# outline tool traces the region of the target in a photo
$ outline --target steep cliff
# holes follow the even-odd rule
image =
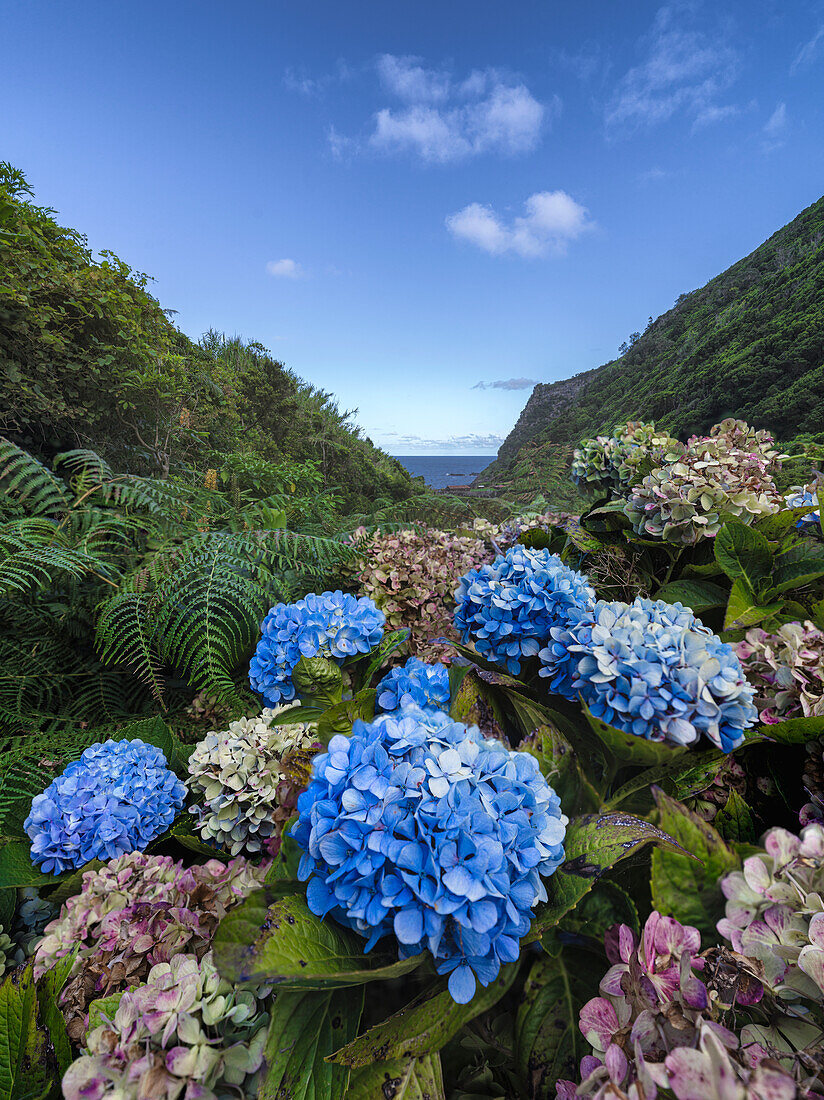
[[[781,439],[824,429],[824,201],[822,197],[750,254],[701,288],[681,297],[674,307],[659,317],[621,358],[566,380],[536,386],[516,425],[500,449],[497,460],[478,479],[486,484],[510,482],[518,454],[527,446],[568,443],[609,430],[628,419],[653,420],[680,437],[704,430],[727,415],[739,416],[760,427],[769,427]]]

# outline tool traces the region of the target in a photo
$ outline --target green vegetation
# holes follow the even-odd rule
[[[500,459],[481,477],[486,484],[512,485],[524,445],[539,449],[547,443],[575,443],[585,437],[611,433],[615,425],[630,420],[651,420],[678,438],[705,431],[714,423],[732,415],[772,431],[779,440],[789,442],[802,433],[818,433],[824,420],[824,197],[808,208],[749,255],[699,289],[681,296],[675,306],[648,326],[618,359],[575,379],[536,387],[515,430],[501,449]]]

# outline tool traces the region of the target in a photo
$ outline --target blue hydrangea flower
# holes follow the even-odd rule
[[[817,528],[820,532],[820,508],[817,493],[810,487],[794,488],[785,498],[785,502],[788,508],[792,509],[805,507],[809,506],[812,510],[806,515],[799,518],[795,526],[800,529]]]
[[[575,622],[595,605],[595,592],[589,585],[587,577],[565,565],[559,556],[546,550],[533,550],[517,545],[493,562],[472,570],[463,577],[455,593],[457,604],[453,620],[465,643],[472,642],[479,653],[491,661],[503,665],[512,675],[520,673],[522,659],[533,657],[549,642],[553,628],[564,628]],[[551,669],[550,656],[546,666]]]
[[[117,741],[111,740],[91,746],[40,794],[34,798],[24,828],[31,840],[31,858],[44,872],[58,874],[68,869],[82,866],[92,859],[109,860],[145,847],[171,825],[186,796],[186,787],[167,767],[166,758],[160,749],[136,739]]]
[[[441,664],[431,665],[411,656],[402,667],[393,668],[379,683],[377,689],[377,704],[384,711],[402,710],[410,706],[440,710],[448,709],[450,694],[448,668]]]
[[[723,642],[681,603],[670,604],[639,597],[631,604],[599,601],[591,617],[572,627],[565,642],[576,663],[572,684],[595,715],[615,727],[647,739],[685,745],[696,741],[702,733],[726,753],[741,743],[745,729],[756,722],[758,715],[753,700],[756,690],[748,683],[733,647]]]
[[[448,988],[456,1003],[468,1003],[474,994],[477,980],[484,986],[496,978],[501,964],[518,958],[520,938],[529,930],[533,906],[547,897],[542,877],[552,874],[564,858],[563,843],[567,819],[531,754],[511,751],[441,712],[411,707],[402,712],[382,714],[370,723],[356,720],[351,737],[333,736],[326,752],[315,758],[313,779],[298,800],[299,818],[292,833],[304,852],[299,867],[299,879],[308,880],[307,903],[321,917],[328,914],[367,938],[367,952],[384,936],[396,937],[400,959],[431,951],[439,974],[449,974]]]
[[[290,676],[301,657],[323,656],[341,662],[352,655],[369,653],[382,638],[385,616],[370,598],[345,594],[339,591],[311,594],[293,604],[278,604],[269,611],[261,626],[262,635],[250,664],[250,682],[253,690],[262,693],[266,706],[275,707],[279,702],[292,700],[296,693]]]

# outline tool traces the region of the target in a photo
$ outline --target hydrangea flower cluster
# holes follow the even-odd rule
[[[262,635],[250,664],[250,683],[253,689],[263,695],[266,706],[273,707],[279,702],[292,700],[297,694],[291,676],[300,659],[320,656],[340,662],[351,656],[368,653],[378,644],[382,636],[385,617],[372,600],[364,596],[358,597],[338,591],[310,594],[293,604],[280,603],[271,609],[261,624]]]
[[[749,1055],[734,1032],[716,1021],[719,999],[711,984],[697,977],[706,971],[706,960],[698,955],[701,940],[698,930],[653,911],[646,923],[640,944],[630,928],[623,925],[607,934],[606,952],[612,965],[600,983],[601,995],[590,1000],[580,1011],[580,1029],[594,1052],[581,1060],[581,1082],[557,1081],[557,1100],[575,1100],[579,1098],[638,1097],[655,1100],[660,1088],[680,1100],[700,1100],[711,1095],[733,1100],[796,1100],[794,1077],[775,1062]],[[737,1004],[756,1004],[764,992],[757,980],[751,980],[737,989]],[[716,1082],[725,1085],[724,1093],[711,1091]]]
[[[811,509],[809,513],[800,517],[795,526],[808,534],[820,536],[821,532],[820,509],[818,497],[818,487],[815,483],[807,486],[795,486],[790,488],[789,492],[785,497],[785,503],[787,507],[792,509],[808,507]]]
[[[756,686],[761,719],[766,723],[771,724],[795,717],[824,716],[824,633],[810,621],[782,624],[773,635],[760,628],[752,628],[735,647],[749,678]]]
[[[652,470],[629,494],[624,511],[638,535],[650,535],[678,545],[693,545],[702,538],[715,536],[726,521],[733,519],[749,525],[758,517],[779,511],[784,503],[771,474],[771,462],[761,450],[747,451],[728,445],[727,436],[721,434],[708,438],[692,437],[687,452],[674,461]]]
[[[393,629],[406,628],[410,630],[409,649],[412,654],[425,661],[448,661],[449,647],[437,639],[456,637],[452,623],[453,592],[461,576],[469,570],[493,558],[483,539],[457,535],[432,528],[366,535],[365,531],[355,531],[364,538],[359,547],[361,557],[356,579],[361,588],[385,613],[388,625]]]
[[[181,953],[151,968],[146,983],[124,993],[112,1018],[91,1030],[85,1043],[86,1052],[70,1065],[62,1081],[65,1100],[139,1100],[176,1100],[184,1096],[193,1100],[218,1100],[222,1096],[256,1096],[269,1019],[262,1002],[269,990],[237,990],[219,976],[209,953],[201,959]]]
[[[448,668],[442,664],[428,664],[414,657],[410,657],[403,666],[393,668],[380,682],[377,687],[377,704],[384,711],[404,710],[412,705],[424,709],[448,710],[450,695]]]
[[[91,746],[40,794],[33,799],[24,827],[31,840],[31,858],[44,872],[58,874],[68,869],[79,867],[94,859],[107,860],[135,850],[141,850],[170,826],[185,798],[185,787],[166,766],[166,758],[160,749],[137,740],[110,741]]]
[[[567,821],[557,797],[540,772],[534,756],[509,750],[440,712],[411,708],[399,714],[383,714],[370,723],[355,721],[352,737],[335,736],[314,763],[314,779],[298,801],[300,815],[293,834],[304,851],[298,877],[308,881],[307,902],[318,916],[330,914],[368,939],[366,951],[384,936],[395,935],[401,959],[431,950],[439,974],[449,974],[448,989],[456,1003],[470,1002],[478,980],[484,986],[496,978],[501,964],[517,959],[520,939],[529,929],[533,905],[547,897],[542,877],[550,875],[564,859],[563,843]]]
[[[568,513],[546,512],[538,515],[519,516],[503,522],[495,531],[494,541],[500,550],[505,550],[519,541],[527,532],[539,530],[548,533],[569,518]]]
[[[574,452],[571,470],[572,480],[585,492],[609,494],[636,483],[654,468],[676,460],[684,451],[684,445],[650,423],[632,421],[623,426],[618,426],[612,436],[599,436],[593,439],[585,439]]]
[[[595,604],[595,592],[589,585],[587,577],[564,564],[560,557],[545,550],[531,550],[522,546],[515,546],[492,563],[470,571],[462,578],[456,592],[455,625],[465,642],[471,641],[480,654],[516,675],[520,672],[522,660],[537,656],[550,640],[553,629],[568,630],[589,613]],[[554,672],[552,651],[544,660],[548,670]],[[566,660],[566,653],[558,657],[562,665]]]
[[[710,430],[709,437],[693,436],[687,440],[687,449],[691,448],[697,444],[710,443],[714,444],[719,453],[733,449],[760,456],[765,462],[768,470],[773,474],[781,469],[783,459],[789,457],[781,454],[774,438],[768,430],[756,430],[742,420],[730,417],[713,426]]]
[[[210,731],[196,746],[189,759],[190,789],[204,804],[189,807],[197,819],[197,827],[203,839],[229,851],[232,855],[253,854],[266,850],[275,855],[279,849],[282,829],[296,808],[298,794],[308,783],[312,756],[321,747],[315,738],[315,727],[307,723],[271,726],[274,717],[290,708],[280,707],[275,710],[265,709],[259,717],[236,720],[223,732]]]
[[[599,601],[593,612],[568,628],[553,630],[553,645],[539,654],[551,673],[560,665],[559,652],[567,651],[572,667],[565,674],[595,716],[615,727],[646,739],[684,745],[695,742],[702,733],[726,753],[741,743],[745,729],[755,723],[758,714],[753,703],[754,689],[746,680],[734,648],[720,639],[684,606],[638,597],[631,603]]]
[[[824,824],[811,824],[797,836],[781,828],[771,829],[764,838],[763,851],[746,859],[742,871],[729,874],[722,879],[721,887],[727,901],[725,917],[717,924],[719,932],[731,942],[735,951],[757,959],[763,964],[766,984],[784,1000],[793,1001],[801,997],[824,1003],[824,838]]]
[[[145,980],[151,967],[182,951],[200,957],[207,951],[221,918],[262,883],[265,867],[256,868],[239,858],[226,865],[217,860],[187,868],[167,857],[134,852],[84,874],[81,893],[68,899],[58,918],[49,924],[35,954],[34,973],[37,980],[78,945],[80,949],[70,977],[61,994],[60,1002],[71,1037],[78,1042],[85,1032],[89,1002]]]

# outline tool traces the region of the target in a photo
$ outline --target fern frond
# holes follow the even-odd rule
[[[111,467],[107,461],[94,451],[87,449],[76,449],[56,454],[53,464],[55,468],[65,467],[69,472],[74,492],[79,496],[94,485],[111,480],[114,475]]]
[[[0,436],[0,491],[22,504],[30,515],[54,515],[64,511],[70,506],[70,497],[63,482],[33,456],[4,437]]]
[[[163,700],[163,688],[158,651],[156,646],[157,626],[153,611],[153,595],[122,590],[102,605],[96,632],[96,644],[102,660],[107,663],[127,666],[140,681],[150,687],[155,698]]]

